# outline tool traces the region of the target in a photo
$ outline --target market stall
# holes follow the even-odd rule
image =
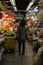
[[[38,43],[39,41],[40,46],[36,54],[35,53],[34,62],[33,60],[34,65],[43,65],[43,0],[40,0],[39,5],[39,13],[37,14],[38,22],[38,26],[37,24],[38,29],[37,33],[38,39]]]
[[[3,39],[4,43],[3,46],[6,51],[7,48],[7,50],[11,50],[15,48],[16,40],[15,41],[16,34],[16,30],[17,24],[15,22],[15,14],[11,11],[13,10],[10,10],[6,9],[6,8],[2,3],[0,0],[0,10],[1,8],[0,15],[0,33],[1,37],[3,35],[5,36],[2,38],[0,38],[0,43],[1,43]],[[9,51],[9,52],[10,52],[11,51]]]

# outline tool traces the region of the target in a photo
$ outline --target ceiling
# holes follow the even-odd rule
[[[30,2],[31,2],[31,0],[15,0],[16,3],[16,6],[18,11],[19,10],[18,12],[21,12],[21,11],[24,12],[24,11],[27,12],[25,11]],[[0,0],[0,1],[2,1],[3,4],[6,6],[7,9],[9,9],[9,10],[14,10],[13,6],[11,5],[10,0]],[[37,6],[39,1],[39,0],[36,0],[35,3],[32,6],[31,8],[35,6]],[[17,11],[16,11],[17,12]]]
[[[26,10],[27,7],[31,0],[14,0],[16,1],[16,5],[18,10]]]
[[[17,10],[26,10],[27,7],[31,0],[15,0],[16,3]],[[11,3],[6,1],[9,1],[9,0],[0,0],[0,1],[4,1],[3,3],[5,2],[8,5],[8,8],[11,8],[9,6],[11,6],[12,7]],[[7,3],[6,2],[7,2]]]

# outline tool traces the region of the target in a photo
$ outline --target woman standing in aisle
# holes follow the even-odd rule
[[[21,21],[19,26],[18,27],[17,31],[18,43],[19,47],[18,45],[19,49],[19,55],[21,55],[21,43],[22,45],[22,55],[24,55],[25,51],[25,46],[26,34],[26,27],[25,26],[26,22],[23,17],[22,21]]]

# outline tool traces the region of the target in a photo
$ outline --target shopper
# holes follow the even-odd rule
[[[25,51],[25,46],[26,34],[26,27],[25,26],[26,22],[23,18],[22,21],[21,21],[19,26],[18,27],[17,31],[18,43],[19,47],[18,45],[19,49],[19,56],[21,53],[21,43],[22,45],[22,55],[24,55]]]

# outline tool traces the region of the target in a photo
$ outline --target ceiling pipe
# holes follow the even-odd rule
[[[10,0],[11,3],[14,9],[14,11],[17,11],[17,6],[16,8],[15,0]]]

